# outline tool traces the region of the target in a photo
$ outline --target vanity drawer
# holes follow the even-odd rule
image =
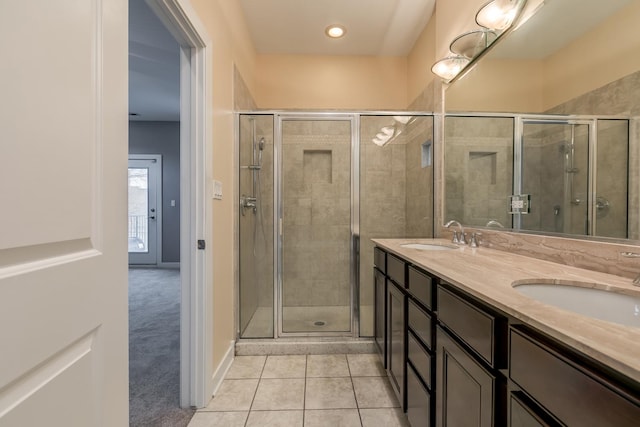
[[[415,334],[423,343],[428,349],[432,350],[433,348],[432,335],[433,337],[432,320],[431,316],[424,311],[411,299],[409,299],[408,310],[408,325]]]
[[[378,268],[383,274],[386,274],[386,252],[377,247],[374,247],[374,266]]]
[[[640,419],[640,402],[637,396],[630,396],[610,381],[584,368],[578,367],[575,356],[565,355],[555,349],[518,330],[510,329],[510,361],[509,376],[525,392],[565,425],[574,426],[637,426]]]
[[[428,391],[421,382],[411,366],[407,366],[407,409],[406,411],[410,426],[428,426],[432,425],[431,418],[431,397]]]
[[[415,370],[430,390],[432,386],[431,377],[431,356],[422,346],[414,336],[412,332],[408,332],[408,358]]]
[[[405,278],[406,266],[405,262],[401,259],[391,254],[387,254],[387,269],[386,273],[394,282],[403,287],[405,287],[406,280]]]
[[[441,322],[460,339],[470,347],[483,359],[492,367],[496,367],[495,341],[496,319],[493,315],[465,300],[441,286],[438,286],[437,290],[438,312],[438,317]]]
[[[433,295],[432,278],[425,273],[420,271],[413,266],[409,266],[408,271],[408,288],[415,299],[425,306],[428,310],[433,310],[433,303],[432,305]]]

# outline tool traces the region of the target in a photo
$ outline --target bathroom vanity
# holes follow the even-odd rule
[[[631,285],[631,280],[485,248],[476,249],[465,246],[453,249],[427,247],[431,245],[448,245],[444,240],[432,240],[420,250],[415,244],[426,240],[376,239],[374,254],[374,272],[376,319],[376,342],[395,392],[412,426],[617,426],[640,426],[640,328],[600,320],[542,303],[519,292],[514,286],[530,281],[601,286],[630,296],[639,291]]]

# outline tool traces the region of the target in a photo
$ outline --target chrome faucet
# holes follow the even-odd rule
[[[451,220],[445,224],[444,227],[449,229],[451,225],[456,225],[459,229],[459,231],[453,231],[452,242],[452,243],[461,244],[466,244],[466,242],[464,230],[463,226],[457,221],[455,220]]]
[[[626,258],[640,258],[640,253],[632,252],[622,252],[619,254]],[[640,286],[640,274],[633,280],[632,284],[635,286]]]

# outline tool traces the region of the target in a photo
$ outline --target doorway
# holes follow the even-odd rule
[[[212,350],[211,287],[206,286],[211,276],[211,267],[207,262],[209,254],[196,248],[196,239],[211,240],[211,207],[206,197],[210,189],[206,178],[210,173],[210,140],[208,131],[211,121],[207,100],[212,97],[207,64],[210,53],[209,42],[202,37],[205,32],[194,11],[181,0],[130,0],[130,5],[148,7],[152,12],[146,16],[158,22],[161,31],[168,32],[171,39],[178,47],[178,66],[179,104],[177,116],[173,120],[178,123],[179,155],[179,175],[173,181],[179,182],[179,199],[165,197],[164,218],[174,210],[167,208],[167,203],[179,213],[179,237],[173,239],[172,246],[179,247],[179,290],[180,315],[179,320],[180,339],[179,350],[180,370],[179,400],[175,405],[184,408],[205,406],[213,392],[214,384],[212,367],[207,364]],[[129,49],[141,47],[131,37],[137,25],[130,23]],[[143,37],[138,42],[157,42],[157,33],[150,37]],[[158,106],[162,103],[159,97],[149,103],[150,107]],[[162,56],[166,51],[151,49]],[[143,67],[148,70],[158,67],[154,65]],[[129,115],[139,118],[133,110]],[[163,91],[156,91],[157,96],[163,95]],[[134,53],[133,57],[146,58]],[[163,163],[168,159],[163,154]],[[130,65],[133,58],[130,52]],[[176,206],[170,204],[175,200]]]
[[[162,261],[162,182],[161,178],[162,164],[162,159],[160,155],[142,155],[134,156],[130,155],[128,167],[128,243],[129,265],[156,265]]]

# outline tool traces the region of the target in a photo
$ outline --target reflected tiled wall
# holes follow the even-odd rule
[[[513,120],[508,118],[474,117],[447,117],[445,121],[445,220],[454,219],[466,225],[484,225],[490,220],[497,220],[506,227],[510,226],[511,220],[507,212],[508,201],[506,196],[511,195],[513,155],[512,150],[513,128]]]
[[[640,127],[638,123],[640,111],[640,70],[604,86],[553,108],[547,112],[551,114],[619,115],[632,117],[629,130],[629,164],[628,183],[629,188],[628,209],[628,235],[630,239],[640,240]],[[610,210],[608,218],[603,218],[602,231],[611,232],[614,237],[622,233],[622,225],[614,226],[615,210],[619,209],[622,205],[616,201],[616,208]],[[611,181],[602,183],[605,188],[612,188],[621,182],[617,174],[621,169],[613,169]],[[610,141],[613,136],[612,131],[600,136]],[[604,164],[610,164],[614,157],[608,156]],[[618,148],[614,148],[610,154],[621,153]],[[614,199],[618,200],[618,196],[611,192],[607,191]],[[617,164],[622,164],[623,160],[618,158]],[[616,132],[624,132],[618,126]],[[598,155],[602,154],[599,148]]]

